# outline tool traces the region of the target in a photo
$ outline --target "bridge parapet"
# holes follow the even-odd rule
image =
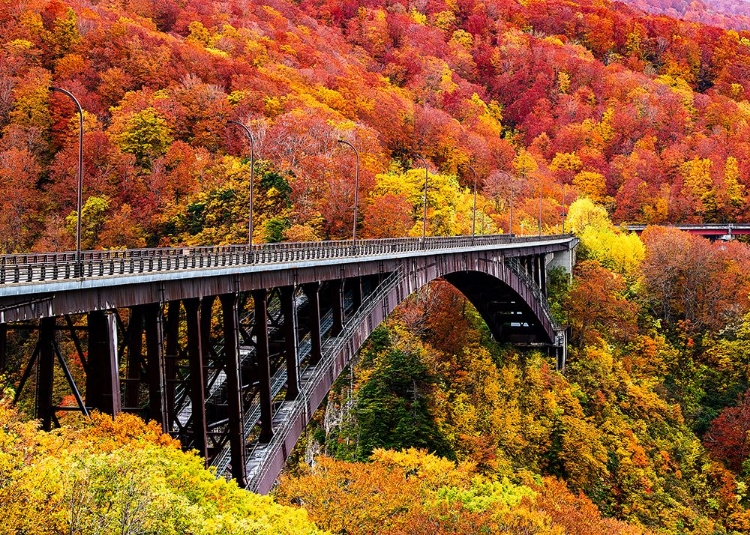
[[[4,287],[42,282],[71,281],[86,279],[137,276],[147,274],[233,267],[262,268],[269,265],[333,260],[352,261],[375,256],[392,256],[402,254],[418,255],[444,251],[473,250],[504,245],[513,245],[570,238],[571,235],[529,236],[488,235],[473,236],[381,239],[374,240],[303,242],[286,242],[273,244],[162,248],[82,252],[80,270],[75,260],[75,252],[0,255],[0,296]]]

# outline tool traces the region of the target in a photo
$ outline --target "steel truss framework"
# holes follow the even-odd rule
[[[39,331],[17,386],[16,400],[22,395],[34,373],[35,412],[45,430],[54,427],[61,411],[131,412],[154,421],[188,448],[197,450],[218,473],[236,479],[239,484],[260,492],[268,492],[294,445],[333,382],[376,326],[407,296],[438,277],[456,286],[479,310],[496,339],[520,345],[555,345],[555,327],[546,305],[546,270],[556,255],[569,255],[568,264],[573,265],[576,239],[566,236],[510,241],[505,237],[475,239],[385,240],[357,241],[357,250],[341,251],[341,243],[326,248],[314,243],[306,250],[293,243],[288,249],[253,247],[244,263],[237,258],[241,248],[225,248],[223,257],[213,248],[201,256],[192,250],[161,252],[85,252],[83,258],[93,281],[59,278],[67,269],[37,262],[18,262],[18,257],[0,257],[0,367],[5,367],[9,332],[16,330]],[[153,273],[168,275],[151,279],[122,268],[144,261],[162,266]],[[62,374],[75,403],[60,407],[61,388],[55,393],[55,373]],[[69,361],[74,357],[81,363],[83,391],[76,382]]]

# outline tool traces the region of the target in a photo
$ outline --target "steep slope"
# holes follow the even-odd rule
[[[533,197],[543,196],[543,225],[554,230],[566,205],[579,194],[607,203],[617,220],[674,221],[743,219],[746,213],[750,154],[746,91],[750,90],[750,42],[747,35],[640,13],[610,2],[548,0],[410,4],[394,1],[327,3],[308,0],[302,2],[148,3],[109,4],[36,0],[18,6],[5,1],[0,12],[4,30],[0,76],[0,171],[0,234],[4,251],[71,247],[77,141],[71,122],[74,109],[62,94],[49,95],[45,87],[53,83],[76,93],[87,112],[85,151],[85,247],[242,242],[248,190],[245,142],[225,125],[228,119],[246,120],[257,138],[257,154],[270,162],[259,184],[257,239],[340,238],[349,231],[353,196],[350,158],[335,142],[340,135],[356,142],[364,156],[360,193],[363,235],[418,231],[419,190],[387,191],[397,175],[420,151],[441,175],[458,177],[454,187],[473,186],[475,169],[483,198],[478,205],[486,232],[506,231],[511,199],[516,213],[514,232],[536,227]],[[471,208],[458,189],[452,201],[430,198],[430,217],[447,205],[453,214],[428,231],[444,233],[468,232]],[[381,223],[390,219],[402,223],[384,233]]]

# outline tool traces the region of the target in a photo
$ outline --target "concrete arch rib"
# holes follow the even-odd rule
[[[342,333],[323,348],[326,353],[313,374],[303,380],[302,391],[297,399],[285,402],[276,413],[285,415],[285,421],[276,423],[277,432],[264,451],[257,451],[263,458],[255,461],[248,471],[249,489],[265,494],[270,491],[285,462],[287,453],[291,451],[334,382],[377,326],[381,324],[408,296],[435,279],[442,278],[456,287],[478,308],[496,338],[500,341],[512,343],[550,343],[554,338],[553,326],[542,304],[538,302],[532,289],[500,257],[488,262],[476,262],[475,267],[484,264],[486,271],[469,270],[465,257],[446,262],[438,261],[421,263],[403,259],[398,270],[390,274],[381,285],[381,293],[361,308],[355,316],[348,321]]]

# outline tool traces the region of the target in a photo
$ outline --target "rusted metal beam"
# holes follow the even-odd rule
[[[168,432],[169,427],[166,380],[166,361],[164,353],[163,326],[163,319],[160,305],[157,303],[144,306],[144,313],[146,340],[146,350],[149,393],[149,417],[160,424],[163,432]]]
[[[54,372],[54,362],[55,358],[54,347],[55,318],[43,318],[40,322],[39,345],[39,357],[37,373],[36,396],[36,417],[40,419],[42,423],[42,429],[46,431],[51,430],[54,413],[53,396]]]
[[[223,316],[224,346],[226,366],[225,368],[228,409],[229,439],[231,454],[232,476],[242,488],[247,484],[246,471],[246,446],[245,442],[240,375],[239,330],[238,303],[238,294],[225,294],[220,296]]]
[[[320,282],[315,282],[303,285],[303,290],[308,300],[308,305],[310,313],[308,318],[311,340],[310,365],[315,365],[321,360],[322,356],[321,316],[320,311],[320,297],[319,293],[320,287]]]
[[[75,326],[69,314],[64,316],[70,336],[72,339],[83,368],[85,373],[88,374],[88,362],[79,337],[77,331],[80,330],[88,330],[88,327],[83,326],[79,327]]]
[[[89,358],[89,370],[86,383],[86,404],[103,412],[115,416],[121,412],[121,405],[119,371],[117,349],[117,326],[115,312],[95,311],[87,315],[89,330],[89,346],[88,350]]]
[[[255,310],[255,323],[254,330],[256,341],[256,354],[258,361],[259,391],[261,410],[261,433],[258,441],[264,443],[269,442],[273,435],[273,428],[272,424],[273,412],[270,380],[271,376],[269,353],[267,297],[267,290],[261,289],[252,291]]]
[[[207,433],[205,407],[205,387],[201,333],[201,298],[183,300],[186,313],[187,331],[187,344],[190,373],[190,393],[192,416],[193,446],[204,459],[208,459],[207,444]]]
[[[85,406],[79,390],[62,354],[58,344],[53,341],[53,347],[61,368],[62,369],[70,388],[77,403],[79,409],[84,416],[89,416],[88,410]],[[66,409],[72,409],[67,407],[66,407]]]
[[[285,351],[287,374],[287,381],[286,400],[294,400],[299,394],[299,365],[298,361],[297,320],[296,309],[294,299],[294,287],[290,286],[285,286],[281,288],[281,306],[284,319],[284,333]]]

